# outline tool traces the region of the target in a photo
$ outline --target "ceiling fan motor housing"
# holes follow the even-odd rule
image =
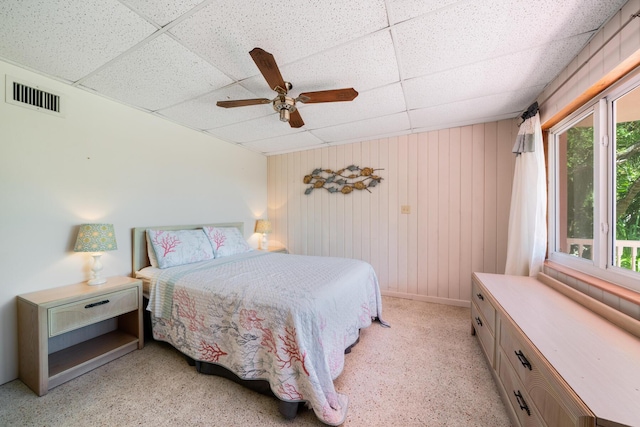
[[[278,95],[273,101],[273,107],[275,111],[279,112],[280,120],[284,122],[288,122],[290,117],[290,113],[296,111],[295,99],[284,95]]]

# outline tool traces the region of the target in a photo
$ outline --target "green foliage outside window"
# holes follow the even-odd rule
[[[617,123],[616,130],[616,215],[616,239],[621,240],[640,241],[640,121]],[[631,269],[631,248],[625,248],[621,258],[621,267]]]
[[[567,235],[571,238],[593,239],[593,175],[594,131],[593,127],[573,127],[567,131]],[[616,130],[616,240],[640,241],[640,121],[617,123]],[[631,248],[625,248],[621,257],[620,267],[631,269]],[[591,258],[589,249],[582,257]]]

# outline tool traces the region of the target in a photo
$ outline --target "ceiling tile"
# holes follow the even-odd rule
[[[173,105],[231,83],[231,80],[214,67],[185,48],[167,35],[161,35],[137,50],[114,62],[82,82],[83,86],[93,89],[107,96],[154,111],[166,107]]]
[[[268,105],[254,107],[256,108],[272,109],[269,115],[236,123],[231,125],[208,130],[208,132],[221,139],[237,143],[243,143],[258,140],[289,135],[301,132],[301,129],[291,128],[289,124],[285,122],[281,122],[277,113]],[[253,107],[241,107],[245,110]],[[304,118],[303,108],[300,113]]]
[[[216,105],[216,101],[260,98],[238,84],[235,84],[212,92],[208,94],[159,111],[160,114],[173,120],[194,128],[203,130],[225,126],[234,123],[268,115],[275,113],[270,105],[259,105],[246,107],[232,108],[223,108]]]
[[[293,84],[292,94],[296,95],[302,92],[352,87],[360,92],[399,81],[399,76],[392,39],[389,31],[380,31],[347,44],[331,49],[284,66],[279,67],[283,78]],[[268,98],[272,93],[261,74],[242,82],[243,86],[256,93],[261,93]],[[276,60],[280,65],[280,58],[274,55]],[[258,71],[254,63],[253,68]]]
[[[326,142],[334,142],[344,140],[354,140],[362,138],[372,138],[382,134],[392,133],[406,131],[410,131],[410,124],[407,112],[403,112],[376,118],[364,120],[341,125],[324,128],[311,131],[314,135]]]
[[[494,6],[494,10],[498,10],[500,3],[508,3],[510,8],[504,11],[504,16],[512,19],[514,30],[525,28],[525,25],[531,29],[527,31],[527,40],[536,45],[538,40],[553,40],[593,31],[597,29],[603,24],[603,20],[610,16],[624,5],[627,0],[540,0],[536,2],[524,0],[512,2],[508,0],[494,0],[498,3]],[[531,25],[531,16],[536,16],[535,25]]]
[[[152,20],[158,25],[162,27],[171,22],[191,9],[202,2],[203,0],[122,0],[123,3],[127,4],[136,11]]]
[[[242,146],[262,152],[274,152],[272,151],[282,152],[291,150],[296,151],[302,149],[307,149],[321,145],[323,142],[308,131],[303,131],[292,134],[250,142],[242,144]]]
[[[541,91],[541,87],[535,87],[513,92],[509,92],[456,102],[449,104],[409,111],[412,129],[436,127],[443,128],[449,127],[455,123],[477,123],[495,120],[495,117],[517,117],[524,111]]]
[[[39,1],[3,0],[0,4],[0,14],[2,21],[0,28],[0,56],[56,77],[72,81],[76,81],[135,45],[157,29],[125,6],[114,0],[43,0]]]
[[[520,88],[534,87],[542,88],[558,74],[566,65],[566,56],[574,57],[589,39],[589,33],[550,43],[552,44],[541,46],[476,63],[429,75],[407,80],[403,84],[406,93],[407,105],[410,110],[434,106],[498,93],[514,91]],[[542,62],[545,66],[541,67]]]
[[[248,53],[253,47],[260,47],[274,55],[281,66],[360,37],[388,26],[384,0],[322,2],[274,0],[262,3],[258,8],[254,2],[230,0],[222,0],[211,4],[170,30],[174,34],[188,46],[232,77],[239,80],[259,73]]]
[[[457,4],[453,7],[439,10],[435,12],[398,25],[392,29],[398,51],[398,57],[402,78],[407,79],[422,75],[426,75],[491,58],[498,55],[488,51],[501,43],[497,36],[497,31],[492,31],[494,26],[480,3]]]
[[[554,0],[543,0],[539,2],[532,2],[528,0],[487,0],[480,2],[461,2],[449,7],[395,26],[392,31],[397,43],[399,60],[402,77],[406,79],[437,72],[493,58],[594,30],[603,16],[596,13],[609,8],[610,12],[604,16],[608,16],[623,0],[614,0],[613,3],[600,0],[581,0],[569,0],[561,2]],[[593,16],[575,18],[588,12]]]
[[[312,104],[307,104],[304,109],[305,129],[316,129],[344,123],[377,117],[384,115],[397,113],[406,110],[406,106],[402,89],[400,82],[387,86],[359,93],[358,97],[354,100],[350,102],[343,102]]]
[[[424,15],[465,0],[389,0],[388,5],[391,24],[395,24]]]

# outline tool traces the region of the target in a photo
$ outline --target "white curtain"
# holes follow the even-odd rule
[[[541,271],[546,251],[547,241],[546,215],[547,209],[546,178],[541,126],[538,112],[533,116],[525,119],[520,128],[513,151],[517,155],[513,183],[508,232],[508,242],[505,274],[525,276],[534,276]]]

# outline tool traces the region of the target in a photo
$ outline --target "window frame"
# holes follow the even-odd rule
[[[640,71],[633,73],[588,102],[554,126],[549,129],[548,140],[548,226],[548,260],[636,291],[640,291],[640,272],[617,267],[614,260],[615,210],[616,197],[615,190],[615,129],[614,102],[629,92],[640,87]],[[559,135],[589,115],[593,113],[594,133],[594,167],[593,186],[594,196],[592,260],[580,258],[559,251],[559,217],[557,184],[559,180],[557,167],[559,144]]]

